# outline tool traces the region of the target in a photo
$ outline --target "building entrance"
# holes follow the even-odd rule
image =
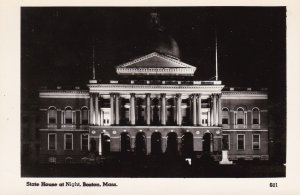
[[[151,154],[156,155],[157,155],[162,153],[162,140],[161,140],[162,138],[161,133],[157,132],[154,132],[151,137]]]
[[[177,155],[178,151],[178,143],[177,134],[174,132],[170,132],[169,134],[168,132],[167,139],[167,144],[166,153],[169,155]]]
[[[146,137],[145,133],[141,132],[140,132],[136,134],[135,145],[135,151],[137,155],[146,155]]]
[[[125,132],[121,133],[121,152],[123,153],[127,153],[131,152],[130,141],[130,134],[129,136],[128,132]]]
[[[182,155],[185,157],[191,157],[193,153],[193,134],[191,132],[188,132],[184,133],[184,134],[182,138]]]
[[[211,133],[205,133],[203,137],[203,151],[205,154],[209,154],[211,151],[212,137]]]
[[[108,155],[110,152],[110,136],[106,134],[101,134],[101,138],[102,150],[102,155]]]

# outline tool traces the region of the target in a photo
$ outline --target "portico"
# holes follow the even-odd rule
[[[90,97],[90,135],[98,144],[99,155],[101,155],[105,144],[102,138],[104,135],[109,139],[111,152],[133,151],[147,154],[160,152],[183,153],[187,153],[190,155],[194,152],[200,152],[204,150],[208,152],[221,151],[221,121],[220,117],[221,113],[221,91],[224,87],[220,81],[205,81],[181,80],[178,78],[188,77],[193,75],[196,68],[180,61],[154,52],[150,54],[121,65],[117,67],[117,73],[121,76],[129,76],[133,79],[121,80],[112,80],[107,83],[95,80],[93,80],[88,84]],[[143,74],[146,79],[136,79]],[[164,79],[167,75],[171,79]]]

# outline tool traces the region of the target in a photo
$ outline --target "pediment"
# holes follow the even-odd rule
[[[147,55],[133,60],[126,63],[120,65],[116,67],[117,74],[122,75],[172,75],[191,76],[193,75],[196,69],[196,67],[189,65],[171,57],[160,54],[156,52]]]

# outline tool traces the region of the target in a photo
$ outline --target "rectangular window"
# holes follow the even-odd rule
[[[237,124],[244,124],[244,123],[243,119],[239,118],[238,120],[237,118]]]
[[[245,135],[243,134],[238,134],[237,137],[237,149],[240,150],[244,150],[245,148]]]
[[[57,143],[56,134],[54,133],[49,133],[48,136],[48,150],[56,150]]]
[[[48,162],[51,163],[56,163],[56,158],[54,157],[49,157]]]
[[[253,150],[259,150],[260,148],[260,135],[258,134],[253,134],[252,137],[252,146]]]
[[[223,118],[222,120],[222,124],[228,124],[228,118]]]
[[[87,134],[82,134],[81,137],[81,150],[88,150],[88,144],[89,146],[88,142],[89,143],[88,139],[89,141],[89,135]]]
[[[256,118],[253,119],[253,124],[259,124],[259,120]]]
[[[223,150],[229,150],[230,149],[230,145],[229,136],[228,134],[223,134],[222,144],[223,146]]]
[[[73,150],[73,134],[67,133],[69,134],[65,134],[64,136],[65,140],[65,150]]]

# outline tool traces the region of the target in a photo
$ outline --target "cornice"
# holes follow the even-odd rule
[[[267,92],[259,91],[224,91],[223,90],[221,99],[268,99],[268,95]]]
[[[87,86],[90,88],[90,92],[100,93],[105,94],[105,93],[114,92],[119,93],[117,92],[134,93],[162,93],[171,92],[178,93],[182,92],[187,93],[198,93],[202,92],[213,93],[211,92],[217,93],[221,93],[221,91],[224,86],[225,85],[140,85],[120,84],[91,84]]]
[[[81,98],[85,99],[89,98],[89,91],[87,90],[40,90],[39,94],[39,98]]]

